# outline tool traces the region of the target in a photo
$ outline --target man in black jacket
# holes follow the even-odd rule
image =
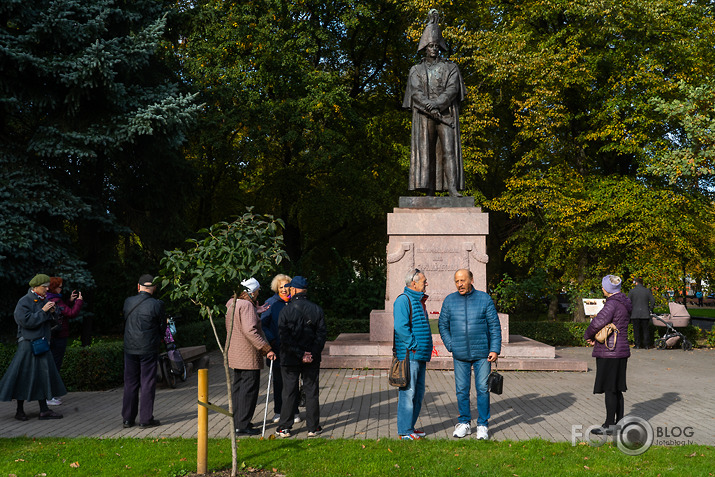
[[[306,293],[308,286],[307,280],[301,276],[296,276],[287,285],[291,290],[291,299],[281,312],[279,317],[280,355],[283,382],[282,409],[294,409],[299,392],[299,379],[302,377],[306,400],[306,424],[308,431],[308,437],[315,437],[322,432],[319,422],[319,403],[318,399],[320,362],[327,335],[326,325],[322,308],[308,300]],[[277,437],[291,437],[290,430],[294,420],[291,413],[283,413],[276,433]]]
[[[643,286],[643,278],[639,277],[634,279],[635,287],[629,291],[628,298],[631,300],[633,308],[631,314],[631,321],[633,325],[634,342],[636,349],[647,349],[653,346],[653,337],[650,328],[651,319],[650,314],[653,309],[655,303],[655,299],[650,289]]]
[[[139,278],[137,295],[126,299],[124,305],[124,389],[122,415],[124,428],[133,427],[140,407],[140,427],[144,428],[161,425],[159,421],[154,419],[153,410],[155,395],[158,355],[158,350],[167,326],[167,320],[162,302],[152,297],[156,289],[151,275],[145,274]],[[141,404],[138,396],[141,387]]]

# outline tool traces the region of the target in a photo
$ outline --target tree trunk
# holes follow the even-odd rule
[[[687,289],[687,282],[686,269],[684,264],[683,267],[683,304],[687,309],[687,296],[688,298]]]
[[[584,271],[586,267],[586,257],[585,252],[581,252],[578,265],[577,294],[574,298],[576,301],[574,311],[574,317],[573,321],[583,323],[588,322],[583,305],[583,298],[581,290],[585,279]]]
[[[548,320],[552,321],[556,321],[558,310],[558,295],[552,295],[549,300],[549,302],[547,314]]]

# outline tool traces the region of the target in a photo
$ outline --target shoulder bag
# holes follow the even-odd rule
[[[45,353],[50,350],[50,342],[43,337],[36,339],[30,341],[32,348],[33,354],[37,356]]]
[[[605,344],[608,349],[613,349],[615,346],[618,333],[617,327],[611,322],[598,331],[595,337],[596,341],[600,342]],[[611,334],[615,335],[614,336],[612,347],[608,345],[608,339]]]

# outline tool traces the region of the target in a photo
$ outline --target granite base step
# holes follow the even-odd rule
[[[371,342],[369,333],[346,333],[340,335],[333,341],[327,343],[322,356],[321,367],[327,369],[350,368],[389,369],[392,357],[392,342]],[[499,370],[568,371],[584,372],[588,370],[588,362],[561,358],[556,355],[554,347],[519,335],[510,335],[509,342],[502,345],[502,350],[499,361]],[[438,335],[433,335],[434,347],[432,359],[427,365],[428,369],[447,370],[453,369],[453,361],[451,355],[446,349]]]

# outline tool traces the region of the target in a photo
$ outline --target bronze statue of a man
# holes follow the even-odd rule
[[[409,180],[409,190],[425,191],[429,195],[434,195],[435,191],[448,191],[451,196],[462,196],[458,191],[464,189],[464,173],[461,149],[459,119],[459,106],[465,95],[465,87],[459,68],[455,63],[441,57],[440,53],[447,50],[438,22],[437,10],[431,10],[428,16],[428,23],[419,42],[418,51],[424,51],[425,56],[421,62],[411,68],[402,107],[412,110],[411,154]]]

